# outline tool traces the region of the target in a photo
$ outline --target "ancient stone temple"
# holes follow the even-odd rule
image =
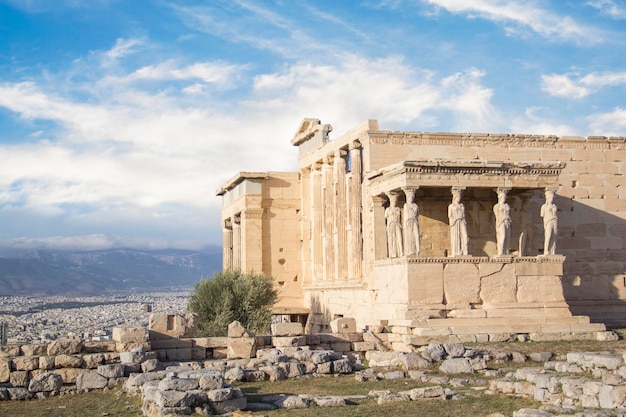
[[[299,150],[299,173],[241,172],[217,191],[223,198],[224,268],[261,271],[274,277],[282,296],[275,309],[278,314],[308,314],[309,326],[314,332],[336,317],[355,317],[359,328],[386,325],[411,325],[413,335],[476,333],[478,328],[497,333],[579,333],[605,329],[601,323],[626,325],[626,188],[623,184],[626,162],[626,138],[406,132],[382,131],[373,119],[330,141],[331,126],[314,119],[304,119],[291,142]]]

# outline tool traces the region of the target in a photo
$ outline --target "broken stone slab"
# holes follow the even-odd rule
[[[245,396],[238,397],[232,398],[228,400],[219,402],[213,402],[209,401],[209,404],[216,414],[222,414],[233,413],[240,410],[246,409],[247,405],[247,400]]]
[[[12,400],[27,400],[31,398],[32,397],[32,393],[27,390],[29,389],[22,387],[8,387],[10,388],[6,388],[8,395],[9,399]]]
[[[406,402],[410,401],[410,397],[406,395],[400,394],[396,394],[389,392],[384,392],[378,396],[377,400],[377,404],[380,405],[398,402]]]
[[[90,372],[80,374],[76,379],[76,387],[78,391],[87,391],[95,389],[102,389],[106,387],[108,383],[108,379],[104,377],[97,373]]]
[[[530,353],[529,358],[531,361],[538,362],[546,362],[553,358],[553,353],[551,352],[532,352],[534,353]]]
[[[125,366],[122,364],[110,364],[106,365],[99,365],[97,368],[97,373],[106,378],[119,378],[124,377],[125,373]]]
[[[50,370],[54,369],[55,365],[55,357],[53,356],[40,356],[39,359],[39,369],[44,370]],[[0,376],[0,380],[2,379]]]
[[[256,355],[256,339],[253,337],[241,337],[237,338],[229,338],[227,349],[227,359],[252,358]]]
[[[474,370],[471,363],[469,359],[465,358],[451,358],[443,361],[439,368],[442,373],[449,374],[474,373]]]
[[[232,321],[228,326],[228,338],[254,337],[252,336],[255,336],[247,330],[239,321]]]
[[[219,371],[204,371],[198,380],[199,385],[200,389],[208,391],[210,390],[223,388],[224,384],[224,378],[223,374]]]
[[[444,399],[446,398],[446,394],[442,386],[433,386],[429,387],[416,388],[408,391],[399,392],[398,394],[405,395],[409,396],[410,399],[414,401],[419,399],[428,398],[439,398]]]
[[[524,408],[517,411],[513,412],[513,417],[550,417],[554,416],[552,414],[548,412],[543,410],[533,409]]]
[[[63,382],[61,376],[57,374],[47,372],[34,377],[30,382],[28,388],[29,392],[52,392],[58,394],[60,391]]]
[[[166,377],[160,381],[157,388],[160,390],[187,391],[196,390],[199,386],[198,381],[194,379],[186,378],[174,378]]]

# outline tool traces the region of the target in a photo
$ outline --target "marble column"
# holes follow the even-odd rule
[[[223,270],[228,270],[233,269],[233,234],[232,223],[231,219],[227,219],[224,223],[223,232]]]
[[[349,266],[349,276],[351,281],[360,281],[362,274],[363,250],[362,227],[362,173],[361,144],[355,141],[351,146],[350,151],[351,170],[350,189],[350,208],[351,252]]]
[[[321,168],[319,164],[313,164],[311,172],[311,230],[311,249],[312,271],[312,281],[315,282],[323,280],[323,246],[322,242],[323,226],[323,216],[324,212],[323,201],[322,178]]]
[[[323,251],[324,281],[332,281],[334,277],[335,262],[334,237],[334,194],[333,155],[327,155],[324,159],[322,168],[323,196],[323,211],[324,215],[323,226]]]
[[[335,266],[334,277],[335,281],[347,281],[347,264],[349,257],[347,249],[347,219],[346,170],[346,162],[344,158],[345,151],[337,150],[334,156],[334,184],[335,188],[334,193],[334,217],[335,223],[334,227],[335,233],[334,237],[335,249]]]
[[[241,232],[240,215],[236,215],[238,216],[233,217],[232,223],[233,229],[233,257],[232,264],[234,270],[241,270],[242,263],[241,260],[242,253],[241,248]]]

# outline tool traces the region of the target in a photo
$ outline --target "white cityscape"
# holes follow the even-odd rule
[[[110,340],[113,327],[148,327],[150,313],[174,314],[186,312],[188,299],[191,289],[176,288],[169,291],[164,290],[151,292],[116,294],[88,297],[64,297],[60,296],[42,297],[9,296],[0,298],[0,321],[6,325],[6,342],[10,344],[43,343],[63,337],[78,336],[86,340]]]

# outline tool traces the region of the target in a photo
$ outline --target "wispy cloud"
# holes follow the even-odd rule
[[[443,9],[451,13],[463,14],[471,18],[480,18],[489,20],[503,25],[509,34],[523,35],[525,30],[529,29],[541,36],[552,40],[571,41],[585,44],[599,42],[603,40],[601,33],[597,29],[585,26],[577,22],[573,18],[556,14],[546,9],[539,7],[533,1],[487,0],[475,0],[471,1],[461,0],[421,0],[422,2],[432,6],[437,10]]]
[[[619,136],[623,137],[626,136],[626,108],[617,107],[613,111],[606,113],[601,113],[593,114],[588,117],[589,123],[592,130],[592,134],[607,136]]]
[[[133,54],[135,51],[137,46],[140,46],[143,42],[143,40],[135,38],[125,39],[118,38],[114,46],[104,54],[108,58],[114,60]]]
[[[185,66],[180,66],[173,60],[169,60],[163,63],[143,67],[137,70],[128,77],[128,79],[161,80],[189,80],[198,79],[204,81],[205,83],[218,84],[223,87],[229,84],[233,81],[234,77],[247,68],[247,65],[240,65],[226,64],[222,62],[210,62],[196,63]]]
[[[608,16],[614,19],[626,19],[626,6],[623,2],[619,3],[613,0],[594,0],[586,3],[586,5],[590,6],[599,10],[603,14]]]
[[[574,74],[570,75],[566,74],[554,74],[542,76],[542,90],[553,96],[578,99],[583,98],[605,87],[610,86],[626,85],[626,71],[620,72],[603,72],[599,73],[593,72],[583,76]]]

